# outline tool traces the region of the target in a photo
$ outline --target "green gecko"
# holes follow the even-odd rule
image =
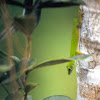
[[[79,27],[81,24],[80,25],[81,21],[81,17],[79,13],[79,8],[78,6],[77,12],[76,12],[74,21],[72,35],[71,46],[70,57],[75,56],[77,52],[77,54],[83,54],[81,52],[77,51],[78,47],[79,39]],[[68,75],[70,75],[73,69],[77,64],[77,61],[73,60],[74,61],[68,62],[67,67],[68,71]]]

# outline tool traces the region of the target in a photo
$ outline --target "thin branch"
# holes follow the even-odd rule
[[[49,1],[45,1],[47,2],[39,3],[41,4],[37,7],[40,9],[45,8],[51,8],[64,7],[77,6],[81,5],[79,4],[81,3],[68,2],[59,2]]]
[[[33,6],[34,9],[35,7],[40,0],[36,0]]]
[[[29,8],[27,7],[32,7],[33,3],[33,0],[24,0],[24,4],[23,4],[26,9],[26,7]]]
[[[27,100],[27,93],[25,93],[24,96],[24,100]]]
[[[32,13],[33,0],[24,0],[24,5],[25,6],[24,9],[25,7],[24,11],[25,9],[24,15],[27,15]]]
[[[6,0],[6,2],[7,4],[19,6],[23,8],[25,7],[24,4],[21,3],[17,1],[10,0]]]
[[[52,8],[63,7],[78,6],[80,5],[80,3],[74,2],[64,2],[60,1],[60,2],[51,1],[47,1],[45,2],[41,2],[37,8],[36,9],[48,8]],[[17,1],[9,0],[11,1],[7,0],[6,0],[7,4],[19,6],[23,8],[32,9],[36,8],[35,7],[39,1],[40,0],[37,0],[33,6],[28,6]]]

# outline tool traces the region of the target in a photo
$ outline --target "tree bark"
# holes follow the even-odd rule
[[[86,6],[80,6],[81,11],[82,9],[83,14],[83,18],[82,25],[80,30],[80,34],[79,51],[81,51],[82,53],[89,54],[94,53],[93,56],[83,61],[78,62],[77,69],[76,68],[77,74],[77,100],[100,100],[100,0],[83,0],[86,4]]]

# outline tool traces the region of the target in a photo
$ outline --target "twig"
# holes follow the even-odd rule
[[[38,9],[47,8],[51,8],[64,7],[77,6],[81,5],[79,3],[69,2],[60,2],[62,1],[58,2],[56,2],[49,0],[51,1],[47,1],[42,3],[38,6]]]
[[[6,0],[6,3],[12,5],[13,5],[16,6],[14,5],[24,8],[25,6],[21,3],[20,2],[13,0]]]

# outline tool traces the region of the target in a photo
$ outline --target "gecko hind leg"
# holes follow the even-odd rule
[[[76,55],[82,55],[85,54],[81,52],[77,50],[76,50]]]

